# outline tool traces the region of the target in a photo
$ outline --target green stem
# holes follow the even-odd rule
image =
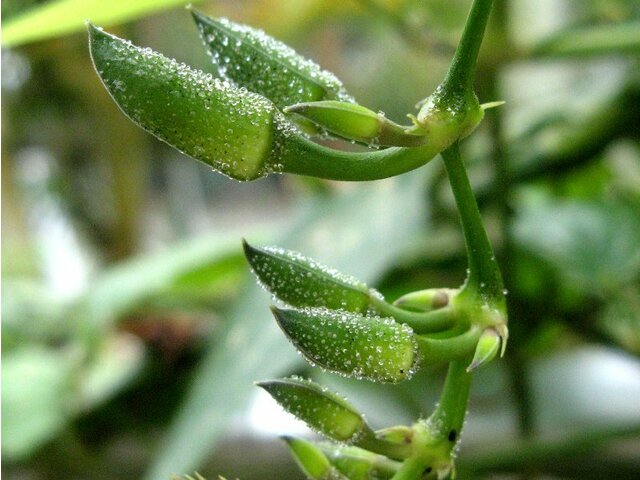
[[[449,329],[455,325],[455,313],[453,309],[446,307],[427,312],[411,312],[395,306],[384,301],[374,296],[371,299],[371,304],[384,316],[391,316],[397,321],[408,325],[418,334],[441,332]]]
[[[466,370],[470,360],[470,357],[464,360],[455,361],[450,363],[442,392],[438,406],[429,419],[430,424],[434,426],[435,431],[452,442],[452,447],[460,436],[466,413],[468,400],[472,377]]]
[[[461,221],[468,256],[469,268],[468,277],[462,291],[471,291],[479,294],[488,300],[492,300],[500,306],[504,304],[503,284],[501,275],[478,208],[477,203],[470,184],[465,167],[460,156],[459,147],[457,142],[441,153],[443,158],[457,206]]]
[[[472,91],[472,86],[475,75],[475,71],[478,53],[481,45],[491,9],[493,0],[474,0],[472,7],[466,21],[462,37],[457,47],[450,67],[441,88],[446,92],[462,92],[464,93]]]

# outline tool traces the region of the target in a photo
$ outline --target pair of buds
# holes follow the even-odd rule
[[[320,264],[296,252],[275,248],[256,248],[244,242],[245,254],[261,285],[283,303],[295,308],[272,307],[272,311],[283,332],[308,361],[335,373],[382,382],[396,383],[411,377],[414,372],[426,364],[472,359],[468,367],[470,372],[490,361],[505,346],[507,333],[504,318],[499,311],[488,306],[470,306],[458,290],[434,289],[410,293],[390,304],[377,292],[358,280]]]
[[[270,173],[284,172],[338,180],[362,181],[390,177],[422,166],[455,141],[469,134],[482,120],[484,109],[497,104],[480,105],[473,94],[454,108],[439,103],[437,92],[426,100],[410,126],[398,125],[380,114],[358,105],[335,76],[261,31],[223,19],[213,19],[192,10],[193,17],[220,76],[219,78],[179,63],[150,50],[141,48],[89,25],[91,55],[96,69],[109,93],[125,114],[141,127],[182,152],[237,180],[246,181],[262,177]],[[328,134],[376,148],[366,152],[347,152],[324,147],[308,139],[308,135]],[[376,150],[378,146],[395,147]]]

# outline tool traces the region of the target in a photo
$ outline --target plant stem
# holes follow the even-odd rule
[[[480,48],[491,9],[493,0],[474,0],[472,7],[466,21],[464,30],[460,41],[457,47],[450,67],[442,85],[443,90],[449,95],[456,93],[464,93],[472,91],[472,86],[475,75],[475,71],[478,53]]]
[[[469,363],[469,359],[450,362],[443,389],[438,406],[431,416],[429,420],[439,433],[450,440],[453,446],[460,436],[466,412],[472,377],[466,370]]]
[[[477,205],[465,168],[460,155],[458,141],[442,153],[445,165],[460,217],[467,251],[469,266],[468,276],[462,291],[473,291],[481,295],[487,300],[491,300],[501,307],[504,307],[504,298],[502,278]]]

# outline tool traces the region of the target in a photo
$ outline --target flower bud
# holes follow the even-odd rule
[[[366,285],[354,278],[336,271],[318,263],[296,252],[277,248],[256,248],[243,241],[245,255],[254,272],[263,286],[280,300],[294,307],[323,307],[363,313],[367,311],[369,304],[369,291]]]
[[[456,294],[458,290],[441,288],[434,289],[428,289],[411,292],[402,296],[395,301],[394,300],[394,305],[402,308],[421,311],[429,311],[445,307],[450,303],[452,297]]]
[[[304,356],[311,362],[336,373],[377,381],[394,383],[407,379],[412,375],[418,361],[417,343],[412,330],[406,325],[397,323],[390,318],[366,317],[355,313],[334,311],[323,309],[285,310],[272,307],[275,318],[286,335]]]
[[[293,437],[283,436],[282,438],[287,444],[294,458],[301,469],[310,480],[349,480],[344,476],[333,467],[321,449],[312,443],[302,439]]]
[[[209,165],[227,176],[240,180],[250,180],[266,175],[275,163],[270,157],[279,134],[279,122],[286,122],[267,99],[250,92],[241,90],[225,82],[147,49],[143,49],[103,31],[97,27],[89,25],[91,55],[97,72],[116,103],[129,118],[146,130],[181,151]]]
[[[284,409],[306,423],[314,430],[332,439],[343,442],[351,442],[363,434],[370,432],[369,428],[360,413],[340,396],[311,381],[297,378],[290,378],[279,380],[261,382],[257,384],[268,392],[280,405]]]
[[[336,101],[319,101],[315,102],[299,103],[285,108],[283,112],[297,114],[312,122],[327,132],[343,139],[356,141],[371,145],[390,146],[418,146],[426,144],[428,140],[426,136],[411,134],[407,129],[386,118],[383,114],[374,112],[364,107],[355,104]]]
[[[329,99],[353,102],[338,78],[315,63],[299,55],[290,47],[259,30],[223,18],[219,19],[210,18],[192,9],[192,14],[201,35],[222,78],[228,79],[238,85],[266,97],[280,108],[296,103]]]
[[[493,359],[500,350],[500,347],[502,343],[502,339],[498,332],[494,328],[490,327],[483,331],[478,341],[472,362],[467,368],[467,371],[470,372],[487,363]]]

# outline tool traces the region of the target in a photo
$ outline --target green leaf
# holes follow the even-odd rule
[[[370,430],[361,414],[344,399],[338,395],[309,380],[305,380],[298,378],[288,378],[288,379],[260,382],[256,384],[266,390],[280,405],[284,409],[306,423],[314,430],[334,440],[351,442],[365,433],[370,433]]]
[[[107,2],[103,0],[51,0],[10,19],[2,24],[2,47],[12,47],[31,42],[48,39],[84,30],[84,22],[89,19],[96,23],[107,26],[129,21],[157,12],[185,4],[184,0],[111,0]],[[193,0],[192,3],[198,3],[202,0]]]
[[[91,55],[97,72],[116,103],[129,118],[146,130],[181,151],[209,165],[227,176],[240,180],[250,180],[264,176],[274,169],[273,155],[276,149],[276,139],[280,135],[278,118],[284,121],[271,102],[263,97],[247,91],[243,91],[209,75],[167,58],[148,49],[143,49],[101,30],[93,25],[89,25]]]
[[[637,55],[640,50],[640,21],[592,26],[562,31],[544,40],[533,47],[532,52],[533,56],[575,56],[598,55],[626,54]]]
[[[237,412],[245,408],[251,397],[253,381],[290,373],[301,361],[268,314],[266,294],[251,281],[244,293],[226,315],[224,330],[219,335],[193,377],[195,382],[156,456],[155,460],[145,478],[152,480],[169,477],[174,471],[193,471],[206,455],[210,453],[216,442],[227,429],[228,420]],[[417,173],[372,185],[356,186],[334,197],[316,199],[313,203],[300,205],[296,219],[275,243],[307,253],[344,271],[353,271],[366,281],[375,281],[395,259],[395,254],[415,242],[414,236],[419,230],[424,236],[421,219],[427,218],[421,187],[425,181],[424,174]],[[327,232],[343,232],[349,231],[349,242],[327,242]],[[393,215],[400,211],[412,212],[413,215]],[[212,388],[212,385],[224,385],[224,388]],[[395,249],[387,249],[387,245],[394,245]],[[368,234],[373,229],[377,235]]]
[[[307,477],[311,480],[347,480],[347,478],[334,469],[322,450],[312,443],[299,438],[289,437],[283,437],[286,442],[296,462]]]
[[[423,134],[415,134],[410,131],[411,127],[404,127],[386,118],[384,114],[374,112],[362,106],[350,103],[329,100],[321,101],[300,103],[284,108],[284,113],[293,113],[311,121],[325,131],[343,139],[356,141],[375,146],[406,146],[413,147],[423,145],[428,142],[428,137]]]
[[[265,288],[279,299],[288,304],[295,307],[323,307],[363,313],[369,309],[369,290],[365,284],[350,276],[343,274],[318,263],[294,251],[268,247],[264,248],[257,248],[243,242],[245,255],[258,279]]]
[[[410,378],[418,362],[417,345],[412,329],[406,325],[397,323],[390,318],[368,317],[352,313],[323,309],[285,310],[272,307],[275,318],[282,329],[295,346],[312,364],[316,364],[331,371],[358,378],[364,378],[374,381],[395,383]]]
[[[26,458],[58,433],[71,418],[70,403],[72,396],[72,376],[78,360],[66,352],[50,348],[31,346],[25,346],[2,355],[2,452],[4,460],[18,460]]]
[[[522,247],[549,262],[560,274],[564,280],[579,291],[594,296],[604,295],[637,278],[640,267],[640,210],[633,205],[618,202],[586,203],[569,201],[561,203],[534,205],[522,209],[513,229],[518,242]]]
[[[214,19],[192,9],[193,17],[215,65],[221,76],[253,92],[263,95],[280,108],[296,103],[329,99],[334,99],[349,102],[354,102],[335,75],[323,69],[315,63],[299,55],[290,47],[259,30],[224,19]]]

